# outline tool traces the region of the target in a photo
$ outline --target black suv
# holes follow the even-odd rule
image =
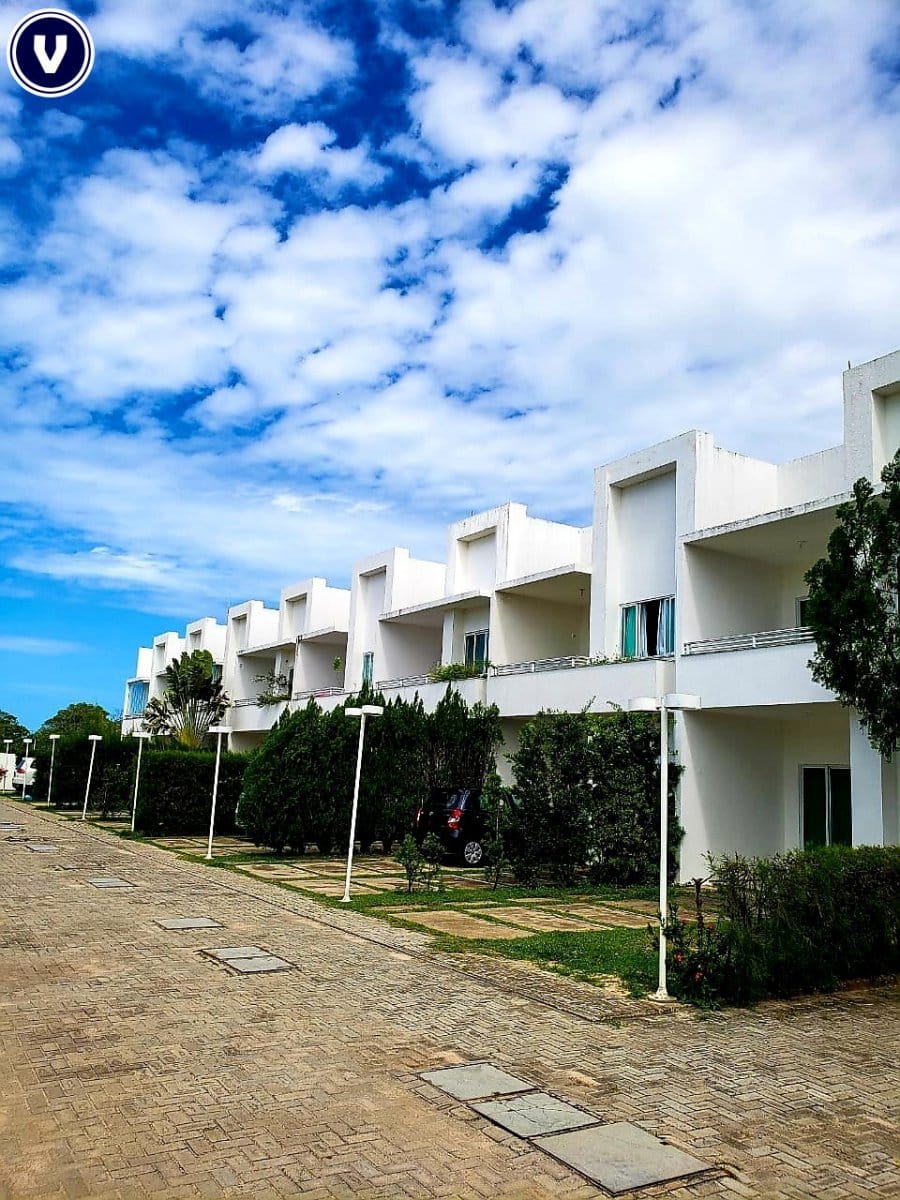
[[[414,826],[414,836],[419,845],[429,833],[435,834],[447,852],[467,866],[477,866],[482,863],[484,855],[485,822],[481,806],[480,792],[472,789],[434,790],[426,805],[416,811]]]

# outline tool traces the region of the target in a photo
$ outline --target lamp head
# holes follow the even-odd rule
[[[363,705],[361,711],[365,715],[377,717],[382,715],[384,711],[383,706],[371,705]]]
[[[102,735],[92,734],[88,736],[88,740],[95,741],[95,742],[103,740]]]
[[[363,708],[357,708],[349,707],[344,710],[346,716],[357,718],[361,717],[363,713]]]
[[[49,740],[54,741],[59,740],[60,736],[62,736],[58,734],[59,733],[49,734]]]
[[[671,693],[664,696],[664,702],[667,708],[671,710],[699,710],[701,707],[701,700],[699,696],[686,693]]]
[[[660,702],[657,698],[645,696],[629,700],[628,705],[628,711],[633,712],[654,712],[659,710],[660,706]]]
[[[219,735],[220,734],[226,734],[230,733],[231,727],[227,725],[215,725],[209,727],[208,732]]]

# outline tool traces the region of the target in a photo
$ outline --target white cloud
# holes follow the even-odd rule
[[[345,148],[335,145],[336,135],[332,129],[319,122],[305,124],[292,123],[282,126],[270,135],[257,154],[251,160],[253,167],[260,176],[271,178],[283,174],[299,174],[322,175],[336,187],[352,183],[365,187],[379,182],[385,176],[385,169],[372,161],[366,147],[361,145]]]
[[[9,452],[30,468],[0,475],[0,497],[64,530],[66,546],[35,545],[21,562],[37,574],[132,592],[169,613],[175,603],[214,609],[257,592],[273,596],[286,578],[324,572],[340,583],[358,555],[399,541],[428,556],[442,552],[444,523],[474,508],[518,498],[545,515],[586,520],[592,465],[697,424],[738,450],[784,459],[838,440],[840,369],[897,345],[895,280],[900,276],[900,109],[874,74],[873,52],[888,43],[893,4],[862,0],[849,23],[838,0],[758,8],[727,0],[674,0],[657,19],[648,3],[527,0],[511,8],[469,3],[460,16],[459,45],[405,46],[414,80],[410,127],[388,147],[426,167],[432,190],[374,207],[340,203],[340,184],[372,182],[385,146],[339,147],[332,123],[302,122],[287,110],[312,77],[283,82],[251,47],[281,29],[256,12],[247,46],[224,45],[223,22],[208,3],[153,9],[162,26],[107,0],[95,24],[124,51],[149,56],[187,46],[186,73],[209,42],[240,107],[278,113],[279,126],[254,148],[222,155],[111,152],[90,178],[72,184],[34,248],[31,276],[0,294],[0,326],[7,351],[24,356],[7,393]],[[288,216],[266,190],[285,170],[321,179],[322,209]],[[353,67],[348,52],[331,38],[316,69],[332,80]],[[484,236],[518,208],[529,227],[498,247]],[[564,170],[551,207],[529,208],[557,164]],[[190,420],[180,424],[164,406],[177,395]],[[2,237],[13,255],[18,231],[11,224]],[[654,19],[652,41],[637,29]]]
[[[0,652],[28,655],[53,656],[86,652],[87,647],[79,643],[57,639],[28,636],[0,635]]]

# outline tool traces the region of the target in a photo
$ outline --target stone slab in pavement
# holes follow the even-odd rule
[[[471,1107],[480,1114],[520,1137],[529,1137],[569,1130],[599,1123],[602,1118],[585,1112],[550,1094],[538,1091],[510,1098],[473,1103]]]
[[[191,917],[189,918],[159,919],[155,922],[160,928],[176,931],[215,928],[222,928],[221,924],[210,917]]]
[[[471,1100],[532,1090],[534,1085],[526,1080],[517,1077],[489,1063],[475,1063],[423,1072],[421,1077],[458,1100]]]
[[[707,1171],[710,1165],[661,1141],[644,1130],[625,1121],[536,1138],[535,1144],[614,1194],[659,1184]]]

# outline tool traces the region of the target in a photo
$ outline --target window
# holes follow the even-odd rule
[[[642,658],[673,654],[675,642],[675,596],[671,596],[622,606],[622,632],[621,641],[623,658]]]
[[[371,686],[373,682],[374,662],[374,651],[368,651],[363,654],[362,665],[362,686]]]
[[[149,683],[142,681],[130,683],[128,689],[127,716],[136,716],[142,714],[148,702]]]
[[[488,660],[488,646],[489,634],[488,630],[474,631],[465,635],[465,642],[464,661],[467,666],[484,666]]]
[[[802,839],[804,847],[819,845],[852,845],[852,823],[850,773],[849,767],[825,766],[804,766],[801,771],[801,803]]]
[[[220,682],[222,677],[222,666],[214,662],[211,669],[211,678],[212,682]]]
[[[795,604],[796,618],[795,624],[799,628],[808,627],[808,612],[809,596],[804,597],[798,597]]]

